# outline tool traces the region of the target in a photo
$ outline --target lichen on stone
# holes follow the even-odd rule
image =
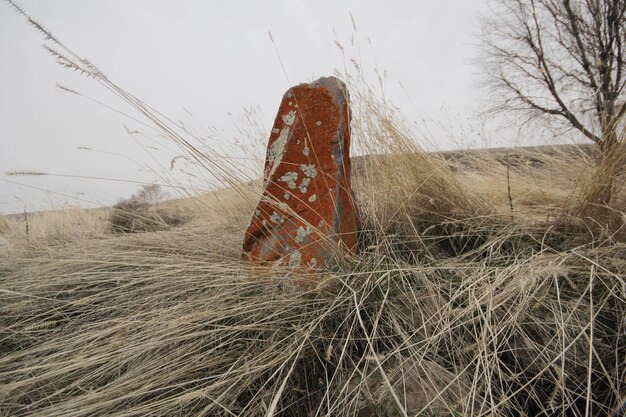
[[[270,221],[274,222],[272,223],[280,224],[284,223],[285,219],[282,215],[274,211],[270,216]]]
[[[298,177],[298,173],[296,172],[291,171],[286,173],[282,176],[279,179],[279,181],[285,182],[290,189],[295,189],[296,187],[296,181]]]
[[[292,110],[287,113],[287,114],[282,116],[282,119],[286,126],[290,126],[294,123],[296,114],[297,113],[293,110]]]
[[[311,179],[309,178],[303,178],[300,186],[299,187],[300,192],[304,194],[308,191],[308,187],[311,181]]]
[[[289,257],[289,267],[291,268],[295,268],[300,266],[302,260],[302,256],[300,252],[296,250],[297,251],[292,252]]]
[[[304,165],[300,165],[299,169],[308,177],[311,178],[315,178],[317,175],[317,170],[313,164],[302,164]]]
[[[325,248],[325,238],[330,238],[352,253],[356,253],[356,241],[357,212],[353,213],[349,177],[346,172],[349,165],[348,147],[350,140],[349,109],[345,99],[345,85],[332,78],[319,80],[320,85],[304,84],[293,87],[285,94],[271,132],[264,172],[264,190],[259,205],[261,215],[253,218],[244,238],[244,253],[247,260],[260,263],[270,262],[295,269],[316,270],[334,265],[335,261]]]
[[[299,226],[297,230],[297,233],[295,239],[296,243],[302,243],[307,236],[311,234],[312,230],[310,226],[305,227],[301,226]]]
[[[283,156],[288,139],[289,139],[290,127],[294,123],[296,115],[296,111],[292,110],[282,117],[285,127],[281,130],[278,138],[273,142],[268,151],[268,163],[269,171],[266,176],[267,178],[271,178],[281,161]]]

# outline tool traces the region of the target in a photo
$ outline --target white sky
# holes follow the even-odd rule
[[[59,39],[100,68],[112,80],[174,120],[201,127],[199,131],[217,130],[218,138],[207,139],[220,148],[235,139],[244,108],[256,107],[261,128],[269,131],[282,95],[289,85],[268,34],[270,30],[290,81],[294,84],[329,74],[346,64],[334,43],[335,39],[348,47],[353,33],[350,11],[356,21],[361,63],[368,69],[387,70],[386,92],[409,122],[426,120],[440,150],[464,146],[511,145],[511,139],[486,132],[475,115],[482,92],[478,85],[480,68],[471,62],[476,56],[477,16],[485,8],[485,0],[334,1],[330,0],[237,1],[73,0],[20,0],[19,4]],[[60,67],[42,47],[43,38],[6,4],[0,3],[0,154],[0,213],[58,207],[66,203],[89,206],[89,202],[108,205],[133,193],[139,185],[132,183],[53,176],[45,177],[6,176],[9,171],[42,171],[50,173],[151,182],[157,179],[152,172],[166,170],[175,153],[163,150],[169,146],[164,140],[155,144],[161,151],[152,150],[149,138],[128,135],[123,125],[134,131],[140,125],[84,98],[61,91],[54,84],[63,84],[126,112],[131,110],[93,81]],[[27,186],[50,190],[45,193]]]

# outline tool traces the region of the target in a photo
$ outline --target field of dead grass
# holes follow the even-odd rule
[[[626,247],[622,229],[614,218],[573,218],[574,206],[581,201],[580,183],[596,169],[588,151],[575,147],[511,150],[507,153],[480,151],[446,154],[409,153],[356,158],[353,181],[363,220],[360,255],[318,275],[303,275],[286,270],[253,268],[240,260],[241,240],[260,190],[255,184],[170,203],[189,218],[183,226],[152,232],[114,235],[108,231],[105,211],[70,210],[29,216],[30,233],[26,236],[24,216],[5,217],[2,234],[11,241],[0,268],[0,362],[2,415],[391,415],[619,415],[624,399],[624,340]],[[624,206],[611,206],[611,213],[620,211],[624,222]]]
[[[283,269],[254,267],[241,260],[241,239],[260,194],[258,177],[243,177],[240,162],[198,145],[199,138],[116,85],[89,61],[81,58],[15,5],[52,46],[49,50],[62,65],[93,78],[139,112],[152,127],[168,137],[208,177],[222,185],[221,191],[166,203],[186,220],[181,225],[139,233],[111,233],[106,212],[75,210],[0,219],[0,233],[10,242],[0,254],[0,414],[42,416],[145,415],[266,416],[622,416],[625,408],[626,253],[623,148],[604,160],[588,148],[566,147],[426,154],[386,102],[360,78],[342,74],[351,91],[354,163],[353,185],[362,221],[358,256],[348,257],[338,251],[335,267],[313,275]]]

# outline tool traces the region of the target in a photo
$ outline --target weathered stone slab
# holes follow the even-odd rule
[[[289,267],[301,269],[315,269],[329,266],[337,249],[354,253],[357,246],[358,214],[353,200],[350,182],[350,119],[348,94],[344,83],[333,76],[319,79],[309,84],[301,84],[291,88],[284,95],[269,138],[264,175],[264,192],[245,235],[243,244],[244,258],[257,263],[279,262]]]

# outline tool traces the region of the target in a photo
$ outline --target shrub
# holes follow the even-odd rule
[[[183,223],[183,218],[179,215],[164,209],[153,207],[147,202],[134,196],[129,199],[120,201],[113,207],[109,218],[111,230],[115,233],[125,233],[144,232],[166,230],[171,227],[179,225]]]

